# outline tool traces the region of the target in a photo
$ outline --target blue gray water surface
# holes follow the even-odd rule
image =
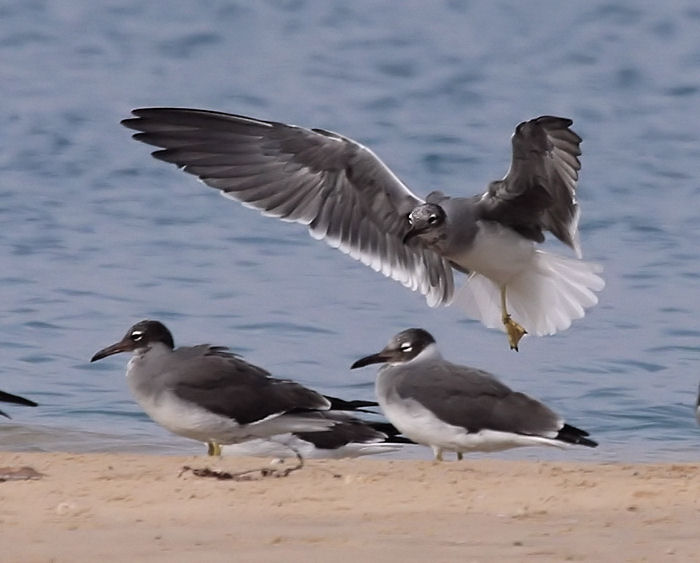
[[[511,385],[547,402],[601,442],[599,450],[522,450],[502,456],[591,460],[698,460],[700,433],[692,413],[700,367],[700,225],[700,9],[695,2],[563,2],[375,1],[147,2],[133,0],[56,2],[25,0],[0,5],[0,388],[38,400],[40,408],[7,408],[14,420],[0,424],[0,446],[6,449],[202,452],[198,444],[168,434],[145,416],[131,398],[123,379],[126,355],[91,364],[88,359],[98,349],[117,340],[133,322],[150,317],[166,322],[180,345],[207,342],[226,345],[279,376],[291,377],[328,393],[357,398],[371,398],[375,370],[348,370],[354,359],[379,350],[395,332],[414,325],[431,330],[448,359],[488,369]],[[437,188],[453,194],[473,194],[507,171],[510,136],[517,122],[543,113],[570,116],[584,140],[579,198],[583,211],[580,227],[585,257],[603,264],[607,283],[599,305],[562,335],[523,341],[519,355],[508,351],[503,333],[488,330],[452,309],[428,310],[423,298],[307,236],[304,228],[259,216],[152,157],[118,122],[134,107],[154,105],[205,107],[336,130],[369,145],[420,195]]]

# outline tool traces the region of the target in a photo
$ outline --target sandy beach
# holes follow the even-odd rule
[[[1,453],[0,475],[27,466],[44,475],[38,479],[0,481],[0,537],[3,562],[146,561],[520,561],[697,561],[699,545],[697,526],[700,516],[700,464],[596,464],[487,460],[436,463],[423,461],[361,459],[333,461],[316,460],[286,477],[237,482],[196,476],[182,466],[238,471],[266,464],[258,458],[212,460],[202,457],[155,456],[124,454]]]

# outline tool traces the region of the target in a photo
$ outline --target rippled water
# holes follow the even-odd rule
[[[417,324],[432,331],[447,358],[494,371],[508,383],[546,401],[601,441],[599,450],[558,453],[534,449],[507,455],[620,460],[697,459],[699,431],[691,410],[700,374],[699,283],[700,150],[697,139],[700,108],[700,10],[694,2],[480,3],[463,1],[390,3],[317,1],[170,3],[123,1],[96,3],[78,0],[68,3],[25,1],[0,5],[0,139],[0,296],[0,388],[37,399],[40,409],[7,408],[14,418],[0,427],[0,446],[25,449],[201,451],[198,445],[166,433],[139,411],[124,383],[125,355],[89,365],[88,360],[96,350],[117,340],[133,322],[150,316],[168,323],[179,343],[224,343],[278,375],[296,378],[325,392],[370,398],[375,370],[348,371],[353,360],[379,349],[397,331]],[[422,298],[307,236],[303,228],[258,216],[150,156],[118,123],[132,108],[151,104],[204,107],[337,130],[371,146],[418,194],[438,188],[453,194],[473,194],[507,170],[510,135],[518,121],[544,113],[571,116],[585,143],[580,188],[582,242],[586,258],[603,263],[608,284],[597,307],[563,335],[524,342],[520,354],[508,353],[502,333],[487,330],[450,309],[428,310]]]

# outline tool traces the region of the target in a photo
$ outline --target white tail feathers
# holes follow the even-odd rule
[[[598,299],[594,292],[602,290],[606,282],[597,274],[603,272],[600,265],[536,250],[531,266],[510,280],[506,288],[507,307],[512,319],[520,324],[531,334],[540,336],[553,334],[568,328],[574,320],[584,317],[586,309],[596,304]],[[487,327],[503,329],[499,286],[481,274],[472,273],[464,286],[457,291],[452,303],[465,310],[468,315],[479,320]]]

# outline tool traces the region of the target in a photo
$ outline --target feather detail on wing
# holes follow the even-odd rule
[[[138,131],[133,138],[163,149],[154,152],[153,157],[175,164],[225,195],[270,216],[306,225],[314,238],[322,240],[383,274],[424,295],[429,305],[436,306],[450,301],[453,293],[453,280],[450,266],[445,260],[416,241],[404,245],[403,238],[408,230],[407,215],[421,200],[406,187],[377,156],[361,144],[335,133],[212,111],[171,108],[150,108],[133,110],[134,118],[123,120],[123,125]]]
[[[579,160],[581,139],[571,128],[572,120],[560,117],[543,116],[518,124],[512,138],[513,155],[509,171],[502,180],[492,182],[480,201],[483,218],[496,220],[509,225],[524,236],[541,243],[544,239],[543,230],[547,230],[573,249],[580,259],[581,251],[578,236],[578,224],[580,212],[576,198],[578,175],[581,165]]]

